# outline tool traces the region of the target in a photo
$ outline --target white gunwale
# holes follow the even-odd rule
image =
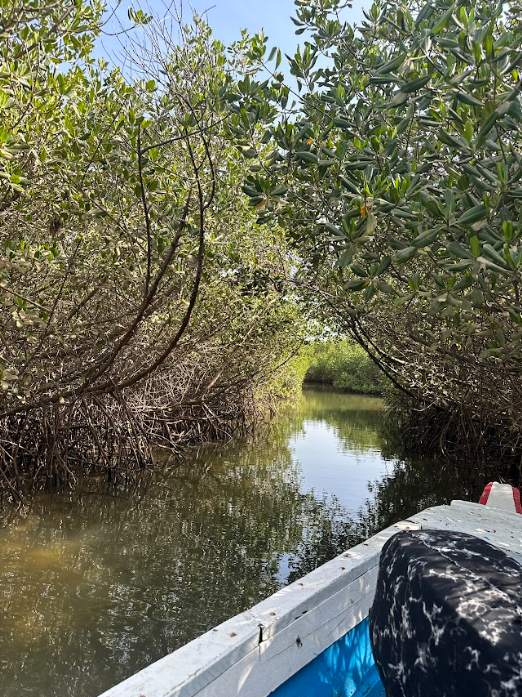
[[[483,538],[521,560],[522,556],[522,516],[500,509],[455,500],[451,505],[430,508],[386,529],[276,593],[249,610],[234,617],[107,691],[101,697],[265,697],[348,632],[366,617],[373,602],[380,552],[387,539],[400,530],[425,528],[459,530]]]

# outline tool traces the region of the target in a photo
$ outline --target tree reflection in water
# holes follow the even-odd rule
[[[313,390],[278,416],[269,433],[260,435],[255,442],[203,447],[189,454],[185,463],[153,478],[146,490],[111,495],[87,481],[78,494],[37,497],[26,515],[11,520],[2,531],[0,549],[1,654],[0,693],[5,697],[34,696],[91,697],[231,616],[243,610],[380,529],[426,506],[471,494],[466,487],[435,463],[397,459],[383,428],[381,400]],[[335,488],[310,490],[305,474],[312,464],[298,461],[296,452],[307,455],[307,433],[324,429],[325,444],[334,440],[338,454],[346,464],[346,474]],[[357,510],[347,510],[341,496],[354,468],[358,468]],[[374,482],[361,478],[361,469],[371,463],[383,474]],[[330,467],[327,460],[317,464],[319,478]]]

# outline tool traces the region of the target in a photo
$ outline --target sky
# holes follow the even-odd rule
[[[200,14],[205,13],[216,36],[227,45],[239,38],[241,29],[246,28],[251,33],[258,33],[262,28],[269,37],[268,47],[277,46],[287,53],[293,54],[300,38],[295,35],[295,26],[291,21],[295,8],[293,0],[190,0],[178,0],[177,6],[183,5],[183,14],[189,20],[192,14],[191,7]],[[128,8],[143,9],[159,15],[165,14],[165,5],[163,0],[123,0],[117,14],[128,24],[127,13]],[[118,50],[119,44],[118,39],[106,36],[96,50],[98,55],[109,55]],[[362,7],[371,5],[371,0],[354,0],[353,9],[349,11],[348,20],[357,23],[362,17]],[[119,29],[114,21],[108,23],[107,30],[114,31]]]

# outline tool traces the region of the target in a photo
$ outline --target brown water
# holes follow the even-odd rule
[[[16,515],[0,533],[0,696],[5,697],[92,697],[231,616],[243,610],[374,532],[423,508],[458,497],[476,498],[476,494],[433,461],[399,460],[382,430],[382,404],[379,399],[310,389],[296,404],[281,411],[268,435],[253,443],[239,442],[193,450],[181,467],[171,467],[145,490],[113,495],[89,482],[73,495],[43,495],[37,498],[26,515]]]

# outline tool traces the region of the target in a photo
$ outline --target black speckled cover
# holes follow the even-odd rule
[[[513,559],[483,539],[463,533],[433,530],[399,532],[385,544],[382,552],[375,600],[370,615],[370,633],[375,660],[388,697],[522,697],[522,567]]]

